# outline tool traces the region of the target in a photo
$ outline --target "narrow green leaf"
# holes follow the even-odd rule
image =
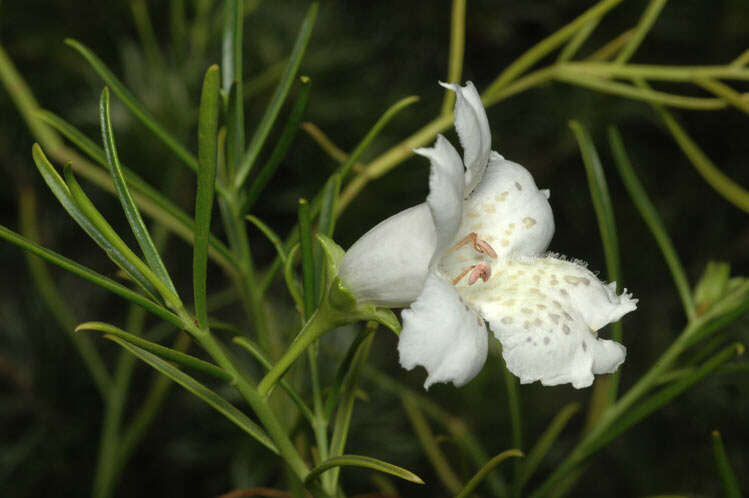
[[[153,297],[157,294],[155,289],[142,274],[123,253],[121,248],[115,246],[109,238],[113,232],[110,227],[109,237],[98,227],[78,203],[70,189],[66,184],[46,157],[38,143],[32,147],[32,156],[37,168],[50,189],[66,211],[81,227],[105,252],[114,263],[129,275],[148,293]]]
[[[134,355],[177,383],[208,404],[268,449],[277,454],[278,450],[263,429],[250,419],[246,415],[213,391],[193,378],[157,356],[116,336],[105,335],[105,337],[115,342]]]
[[[505,460],[512,457],[520,458],[524,457],[524,453],[517,449],[510,449],[499,454],[494,457],[482,467],[466,485],[456,497],[457,498],[467,498],[490,473]]]
[[[245,349],[267,370],[272,370],[272,365],[269,358],[262,350],[260,346],[246,337],[238,335],[231,340]],[[289,396],[299,409],[301,414],[310,422],[314,422],[314,415],[310,409],[301,397],[291,386],[285,379],[280,379],[279,384]]]
[[[618,293],[622,290],[622,281],[619,251],[619,246],[614,212],[605,176],[598,153],[588,131],[579,123],[575,121],[570,121],[570,126],[577,139],[583,160],[588,181],[588,185],[596,214],[607,268],[607,279],[616,283]],[[589,411],[590,417],[597,417],[617,396],[620,372],[619,369],[609,377],[596,379],[598,384],[594,391]],[[611,335],[613,340],[621,342],[622,338],[622,322],[618,321],[611,325]],[[607,388],[603,383],[609,383]]]
[[[198,160],[168,131],[160,124],[155,119],[126,87],[87,46],[73,39],[66,39],[65,43],[85,58],[96,72],[140,121],[150,130],[186,165],[196,172],[198,168]]]
[[[343,384],[347,374],[351,369],[351,365],[361,344],[369,335],[360,332],[355,337],[338,367],[335,378],[329,390],[329,394],[325,401],[325,418],[330,419],[337,404],[341,393]]]
[[[402,110],[420,99],[416,96],[411,96],[400,100],[394,104],[384,113],[347,158],[345,162],[330,176],[339,175],[342,182],[355,164],[384,127],[392,118]],[[276,259],[270,268],[262,285],[263,293],[268,288],[276,273],[281,267],[280,259]],[[319,211],[321,207],[324,190],[323,188],[315,197],[311,205],[311,216],[314,217]],[[292,229],[285,242],[285,247],[290,247],[299,240],[298,226]],[[335,210],[335,217],[340,215],[342,203],[338,203]]]
[[[341,184],[341,178],[339,174],[333,174],[326,183],[322,193],[322,198],[320,212],[318,220],[318,233],[332,239],[335,227],[335,208]]]
[[[126,166],[122,165],[124,177],[131,189],[143,197],[134,199],[144,212],[148,206],[144,206],[144,199],[153,204],[150,215],[158,221],[164,224],[190,242],[194,236],[194,220],[179,207],[166,197],[157,189],[153,187]],[[36,116],[60,132],[94,161],[107,169],[108,165],[104,150],[97,145],[77,129],[58,116],[46,110],[41,110],[36,113]],[[210,244],[212,249],[212,256],[220,264],[225,267],[230,266],[232,256],[228,248],[219,240],[215,236],[211,236]]]
[[[107,244],[102,246],[105,251],[109,250],[116,259],[115,261],[122,261],[123,269],[148,292],[155,296],[160,295],[174,309],[179,309],[181,305],[179,299],[127,245],[93,204],[78,183],[69,164],[64,167],[64,176],[71,195],[76,205],[98,232],[105,239]]]
[[[321,474],[330,469],[337,468],[344,466],[350,466],[368,468],[389,474],[414,483],[420,484],[424,484],[423,480],[415,474],[407,470],[397,466],[371,457],[356,455],[344,455],[336,457],[331,457],[310,471],[304,481],[306,485],[315,479]]]
[[[586,453],[591,454],[609,443],[654,412],[667,404],[720,366],[738,355],[742,355],[745,347],[739,343],[734,343],[721,351],[692,372],[660,390],[632,408],[624,415],[611,425],[604,435],[591,446]]]
[[[335,210],[341,185],[340,176],[335,173],[327,182],[323,191],[322,203],[320,213],[318,219],[317,238],[325,237],[331,240],[335,229]],[[316,274],[318,277],[318,281],[316,289],[316,302],[319,302],[320,298],[324,291],[324,287],[330,283],[338,272],[326,271],[325,265],[327,258],[327,250],[321,243],[321,247],[316,252]]]
[[[388,123],[398,114],[403,110],[413,104],[419,101],[419,96],[408,96],[398,101],[386,110],[352,152],[348,156],[346,160],[338,169],[335,173],[340,175],[342,181],[344,181],[354,165]]]
[[[571,60],[600,23],[602,17],[598,17],[590,20],[578,30],[569,42],[564,47],[560,52],[556,60],[557,64],[566,62]]]
[[[242,46],[244,13],[243,12],[244,4],[243,0],[226,0],[224,4],[224,22],[222,46],[222,89],[229,94],[231,87],[238,82],[241,89],[242,75]]]
[[[75,329],[76,332],[89,330],[90,331],[98,331],[118,337],[125,341],[153,354],[167,361],[175,363],[208,374],[225,382],[232,383],[234,379],[231,374],[213,364],[184,353],[158,344],[147,340],[134,334],[129,333],[110,324],[103,322],[86,322],[78,325]]]
[[[299,91],[287,121],[281,134],[268,160],[262,168],[251,184],[241,209],[243,213],[250,211],[277,170],[281,162],[286,155],[297,133],[301,121],[305,112],[309,100],[310,84],[310,79],[305,76],[300,76],[300,82]]]
[[[0,224],[0,237],[18,246],[24,250],[36,255],[113,293],[143,308],[157,316],[180,328],[183,326],[181,319],[159,304],[155,303],[144,296],[90,269],[55,252],[43,247],[5,227]]]
[[[530,451],[525,461],[524,468],[523,483],[527,482],[532,476],[540,463],[549,451],[558,437],[569,421],[580,409],[579,403],[569,403],[558,412],[534,446]]]
[[[723,484],[723,489],[727,498],[741,498],[743,496],[739,487],[737,479],[726,454],[720,432],[715,429],[712,433],[714,456],[719,475]]]
[[[340,401],[333,425],[333,432],[330,444],[329,454],[332,459],[343,455],[347,439],[356,396],[362,371],[368,357],[378,324],[368,323],[364,338],[357,348],[342,387]],[[329,489],[336,489],[340,470],[334,470],[328,477]]]
[[[488,97],[502,89],[520,75],[573,36],[593,19],[601,18],[610,10],[619,4],[622,0],[601,0],[575,19],[529,49],[511,64],[495,79],[484,93],[484,96]]]
[[[693,320],[696,316],[696,311],[686,273],[670,238],[655,207],[650,200],[635,173],[628,158],[621,136],[617,129],[612,126],[609,130],[609,140],[615,162],[621,177],[634,203],[657,242],[669,268],[682,301],[683,306],[688,319]]]
[[[296,257],[299,250],[299,244],[297,244],[292,247],[284,264],[284,276],[287,288],[295,303],[299,312],[303,316],[304,314],[304,302],[300,288],[295,274],[294,267]]]
[[[425,452],[440,480],[451,494],[456,495],[465,487],[453,469],[436,441],[433,433],[416,400],[407,393],[401,393],[401,399],[407,415]]]
[[[287,255],[284,249],[283,244],[279,237],[272,228],[271,228],[260,219],[252,215],[247,215],[246,219],[254,225],[262,232],[275,248],[284,265],[287,259]]]
[[[131,195],[119,160],[111,124],[109,90],[105,87],[101,95],[99,109],[100,124],[106,157],[117,193],[130,226],[148,264],[155,274],[176,294],[176,289],[172,281],[147,228]]]
[[[717,167],[669,112],[662,107],[654,105],[654,107],[684,154],[707,183],[725,199],[740,209],[749,213],[749,192],[729,178],[722,172]]]
[[[244,113],[243,102],[241,99],[241,87],[235,82],[231,87],[229,94],[227,114],[226,162],[226,175],[221,179],[227,184],[236,173],[237,168],[241,160],[244,149]]]
[[[283,75],[277,86],[271,101],[262,118],[252,138],[234,182],[235,189],[239,189],[243,185],[261,150],[285,100],[291,86],[296,76],[312,32],[318,8],[318,4],[314,1],[309,8],[306,14],[291,54],[286,65]]]
[[[208,323],[206,299],[206,290],[208,243],[210,232],[210,225],[215,185],[217,161],[217,139],[219,106],[218,95],[220,83],[219,67],[213,64],[207,71],[204,79],[199,113],[198,132],[198,151],[199,160],[195,215],[195,239],[193,257],[193,279],[195,310],[198,323],[201,328],[206,328]]]
[[[627,43],[619,53],[614,62],[617,64],[622,64],[629,60],[635,52],[657,19],[667,0],[651,0],[648,6],[643,13],[631,37]]]
[[[314,250],[311,227],[309,203],[304,199],[299,199],[298,212],[300,231],[300,249],[302,257],[302,272],[304,312],[305,321],[309,319],[316,308],[315,293],[317,279],[315,273],[314,254]]]

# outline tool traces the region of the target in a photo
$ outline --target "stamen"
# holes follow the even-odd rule
[[[493,259],[497,259],[497,254],[488,242],[478,238],[478,234],[476,232],[472,232],[455,244],[451,249],[451,251],[458,249],[469,243],[471,243],[475,251],[487,255]]]
[[[465,275],[476,267],[476,265],[471,265],[459,274],[453,281],[453,285],[457,285],[457,284]]]
[[[480,262],[473,268],[469,277],[468,284],[472,285],[480,278],[485,282],[490,278],[491,274],[491,267],[484,262]]]

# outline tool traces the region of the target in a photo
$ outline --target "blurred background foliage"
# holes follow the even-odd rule
[[[495,150],[530,169],[540,187],[551,188],[557,231],[550,250],[586,259],[594,271],[606,268],[581,158],[567,121],[577,119],[593,132],[608,177],[618,225],[625,285],[641,300],[639,309],[623,321],[628,355],[621,377],[625,389],[649,366],[683,326],[683,313],[663,259],[617,176],[606,145],[605,126],[618,124],[635,168],[666,224],[694,285],[709,260],[729,261],[736,276],[749,274],[749,225],[746,214],[724,200],[703,181],[646,104],[553,82],[521,94],[488,109]],[[144,1],[71,2],[60,0],[3,0],[0,6],[0,42],[43,106],[68,120],[99,142],[96,105],[103,83],[63,39],[72,37],[90,46],[163,123],[194,151],[200,83],[206,67],[220,60],[220,10],[208,1],[185,1],[189,18],[205,15],[201,28],[182,32],[170,22],[169,2],[147,2],[157,39],[143,43],[133,17]],[[3,496],[86,496],[90,491],[102,417],[101,403],[78,355],[36,292],[22,252],[6,243],[0,244],[0,484]],[[316,124],[344,150],[351,150],[387,107],[405,95],[418,94],[422,100],[393,119],[366,154],[365,161],[400,141],[439,113],[443,92],[436,82],[445,78],[449,43],[450,1],[416,0],[408,2],[323,2],[302,69],[313,81],[306,121]],[[746,371],[712,376],[596,455],[573,496],[638,496],[676,492],[699,496],[716,496],[721,488],[711,451],[710,431],[720,429],[728,456],[744,489],[749,489],[749,384]],[[117,496],[211,496],[264,482],[275,467],[269,456],[188,393],[175,388],[125,473]],[[668,4],[632,62],[671,64],[724,64],[749,48],[749,4],[744,0],[682,0]],[[511,60],[590,6],[588,1],[468,1],[464,78],[483,90]],[[0,92],[0,224],[16,228],[20,188],[35,189],[41,243],[112,276],[112,265],[58,206],[36,173],[29,153],[33,139],[5,90]],[[447,496],[417,441],[399,398],[365,376],[362,385],[368,400],[358,403],[350,434],[350,451],[378,457],[413,470],[428,482],[427,488],[399,483],[402,496]],[[307,1],[247,1],[244,38],[247,126],[251,130],[263,113],[304,14]],[[428,396],[460,417],[493,454],[512,446],[505,390],[495,353],[477,379],[461,390],[443,385],[432,387]],[[302,131],[254,212],[283,235],[295,224],[297,197],[314,195],[337,165]],[[377,221],[423,200],[427,192],[428,162],[413,157],[383,178],[369,184],[341,218],[335,239],[345,248]],[[192,213],[194,177],[114,98],[111,113],[122,160]],[[717,112],[674,110],[680,121],[723,172],[741,185],[749,185],[748,117],[730,107]],[[588,402],[590,391],[534,385],[520,387],[527,443],[533,443],[556,413],[569,401]],[[122,301],[71,275],[52,268],[53,279],[72,304],[76,320],[124,321]],[[609,14],[582,49],[583,56],[636,23],[647,1],[629,0]],[[398,367],[394,336],[381,331],[374,342],[371,363],[418,389],[424,371],[408,373]],[[183,242],[171,237],[164,258],[179,287],[189,287],[191,250]],[[573,445],[586,417],[578,413],[540,468],[542,477]],[[96,202],[122,234],[128,232],[116,198],[89,187]],[[277,322],[296,325],[290,301],[279,283],[271,293]],[[440,444],[464,479],[476,470],[448,437]],[[347,488],[353,494],[374,489],[367,471],[346,471]],[[149,385],[152,371],[138,364],[131,402],[137,403]],[[325,337],[323,351],[345,352],[351,333],[345,330]],[[727,338],[749,341],[749,321],[745,315],[722,333]],[[258,261],[272,261],[273,248],[257,236],[253,254]],[[215,266],[208,285],[216,292],[227,284]],[[111,366],[117,346],[96,341]],[[679,92],[700,95],[692,86],[682,85]]]

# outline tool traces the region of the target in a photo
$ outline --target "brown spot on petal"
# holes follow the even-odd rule
[[[482,205],[483,211],[489,214],[494,213],[496,212],[496,208],[494,204],[490,203],[486,203]]]
[[[539,310],[543,310],[546,309],[546,306],[542,304],[537,304],[536,306]]]
[[[471,210],[466,213],[466,215],[470,218],[477,218],[481,216],[481,215],[478,211],[474,210]]]
[[[525,307],[524,306],[521,310],[522,312],[526,314],[530,314],[532,313],[532,309]]]
[[[563,331],[565,335],[569,335],[570,333],[570,328],[565,324],[563,327]]]
[[[504,202],[509,194],[509,192],[505,191],[504,191],[497,195],[495,195],[495,200],[499,202]]]
[[[522,186],[517,182],[515,182],[515,186],[518,191],[522,191]]]
[[[501,319],[501,323],[508,325],[512,323],[513,322],[513,318],[511,317],[505,317]]]
[[[578,284],[581,280],[580,278],[572,276],[566,275],[568,276],[564,276],[564,280],[568,283],[574,286],[578,285]]]
[[[536,220],[534,218],[530,217],[526,217],[522,219],[522,221],[526,228],[530,228],[536,224]]]
[[[558,314],[550,313],[549,316],[555,324],[558,324],[561,317]]]

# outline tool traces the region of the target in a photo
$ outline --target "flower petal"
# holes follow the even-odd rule
[[[462,386],[476,376],[485,363],[488,347],[488,336],[484,321],[472,310],[462,302],[455,288],[434,273],[430,273],[426,280],[423,291],[417,300],[407,309],[402,312],[403,326],[398,345],[401,366],[409,370],[418,365],[425,367],[428,373],[424,386],[427,390],[434,382],[453,382],[455,386]]]
[[[598,339],[595,331],[636,308],[636,301],[627,293],[617,296],[612,285],[605,285],[581,264],[552,257],[511,260],[493,266],[491,279],[470,287],[461,285],[457,289],[464,300],[479,311],[503,346],[503,356],[509,370],[519,377],[523,384],[540,380],[543,385],[570,383],[577,388],[588,387],[593,381],[593,374],[613,372],[623,363],[626,353],[625,347],[613,341]]]
[[[546,250],[554,232],[554,219],[548,200],[549,194],[548,190],[539,190],[529,172],[520,165],[504,159],[496,152],[492,152],[492,156],[483,181],[464,202],[464,216],[454,242],[465,240],[470,233],[475,233],[478,239],[485,241],[491,246],[500,259],[519,256],[539,256]],[[454,277],[461,274],[466,267],[479,261],[492,262],[488,257],[478,255],[471,244],[464,244],[444,254],[440,262],[440,269],[447,275]]]
[[[454,112],[455,127],[464,151],[464,161],[466,169],[465,176],[465,193],[467,197],[481,181],[488,163],[491,147],[491,134],[486,113],[478,93],[473,83],[469,81],[463,88],[456,84],[439,83],[444,87],[456,92],[456,100]]]
[[[464,182],[463,177],[463,165],[457,152],[451,144],[442,135],[438,135],[437,140],[433,148],[418,148],[414,152],[430,159],[431,167],[429,180],[430,192],[427,198],[427,203],[430,209],[436,230],[437,238],[436,250],[433,256],[433,261],[440,257],[443,251],[451,245],[462,219]]]
[[[375,226],[354,243],[343,258],[339,270],[339,276],[361,304],[367,302],[390,307],[399,307],[406,306],[415,300],[421,292],[428,272],[429,263],[436,249],[436,233],[430,210],[426,202],[398,213]]]

